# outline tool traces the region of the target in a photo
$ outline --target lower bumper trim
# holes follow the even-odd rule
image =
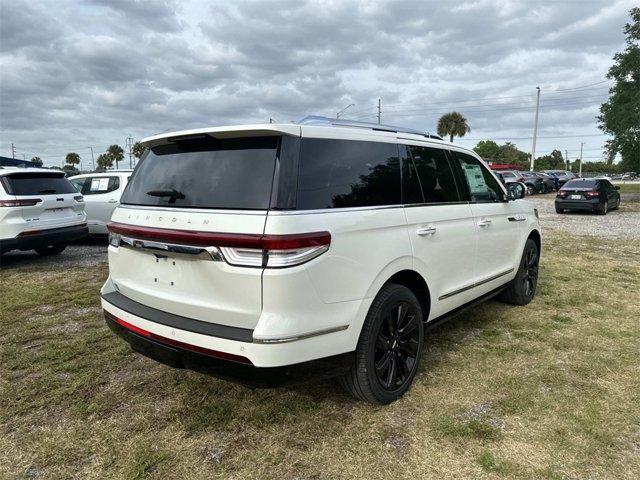
[[[134,351],[154,360],[171,367],[181,369],[187,369],[244,385],[253,388],[270,388],[339,376],[347,371],[353,362],[354,352],[350,352],[320,359],[281,367],[257,367],[250,363],[241,363],[187,349],[182,345],[165,343],[166,339],[162,341],[154,339],[126,327],[112,319],[110,315],[105,315],[105,320],[109,328],[126,341]]]

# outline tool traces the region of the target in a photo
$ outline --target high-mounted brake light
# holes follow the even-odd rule
[[[331,236],[328,231],[307,233],[275,235],[219,233],[155,228],[129,225],[115,222],[111,222],[107,225],[110,233],[110,245],[119,246],[121,236],[137,239],[191,246],[212,247],[217,247],[228,264],[239,266],[277,268],[289,267],[302,264],[320,255],[328,250],[331,242]]]
[[[41,199],[37,198],[30,199],[10,200],[0,200],[0,207],[16,207],[29,206],[33,206],[42,201]]]

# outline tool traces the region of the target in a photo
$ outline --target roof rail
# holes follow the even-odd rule
[[[337,119],[321,116],[310,115],[301,119],[296,123],[299,125],[332,126],[369,129],[379,131],[413,134],[435,139],[442,140],[442,137],[427,132],[409,128],[368,122],[364,122],[342,119]]]

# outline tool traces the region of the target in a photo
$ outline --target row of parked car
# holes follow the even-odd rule
[[[573,172],[556,170],[545,170],[537,172],[509,170],[499,170],[495,172],[505,184],[517,182],[524,185],[528,195],[540,193],[547,193],[558,190],[567,182],[578,177]]]

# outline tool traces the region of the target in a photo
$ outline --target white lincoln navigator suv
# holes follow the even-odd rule
[[[158,135],[142,140],[148,151],[136,168],[109,225],[109,277],[101,291],[106,323],[140,353],[171,366],[205,372],[254,386],[271,386],[305,378],[339,376],[344,386],[355,396],[374,403],[387,404],[408,390],[419,365],[426,327],[474,303],[497,295],[511,304],[526,305],[535,295],[541,240],[537,214],[517,183],[507,190],[475,153],[415,130],[309,116],[296,124],[273,124],[207,128]]]

